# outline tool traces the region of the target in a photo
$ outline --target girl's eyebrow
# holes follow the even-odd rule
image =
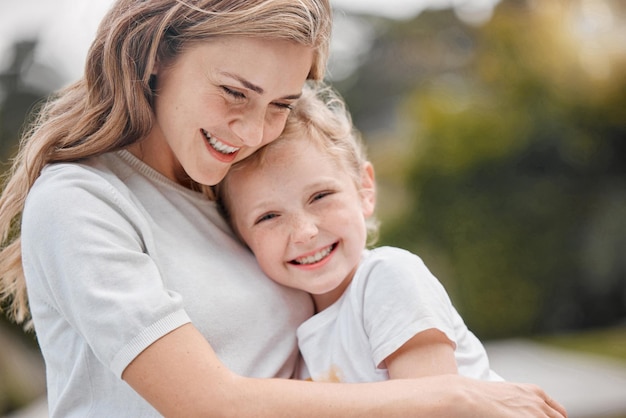
[[[263,88],[254,84],[242,77],[232,73],[226,72],[221,72],[222,75],[233,79],[239,82],[243,86],[248,89],[253,91],[261,95],[265,92]],[[282,99],[289,100],[295,100],[300,98],[302,94],[301,92],[295,94],[289,95],[282,97]]]

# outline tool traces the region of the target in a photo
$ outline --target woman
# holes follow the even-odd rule
[[[25,137],[0,201],[0,228],[4,240],[0,264],[1,292],[17,322],[26,321],[30,312],[47,367],[50,416],[329,416],[562,416],[562,408],[534,386],[506,384],[487,385],[454,377],[354,386],[310,383],[284,379],[292,376],[297,355],[294,329],[313,312],[309,298],[264,280],[253,258],[236,240],[202,190],[220,181],[230,166],[278,136],[307,79],[323,78],[331,25],[328,0],[117,0],[102,23],[88,56],[85,77],[60,93],[46,105]]]

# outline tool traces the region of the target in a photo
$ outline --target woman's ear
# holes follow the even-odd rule
[[[374,171],[373,165],[369,161],[364,163],[361,172],[361,186],[360,190],[363,212],[364,217],[368,218],[373,215],[375,209],[376,199],[376,189]]]
[[[160,61],[158,57],[157,57],[154,62],[153,66],[151,70],[151,78],[154,78],[159,74],[161,67]]]
[[[157,84],[157,75],[159,71],[159,65],[158,61],[156,61],[152,69],[151,74],[149,80],[149,87],[153,94],[155,93],[157,87],[156,82]]]

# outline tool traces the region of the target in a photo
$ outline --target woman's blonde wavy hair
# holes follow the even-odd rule
[[[88,53],[84,77],[70,86],[51,96],[21,140],[19,151],[8,174],[0,200],[0,307],[4,306],[11,319],[30,328],[30,319],[21,255],[19,231],[20,218],[28,192],[46,164],[78,160],[123,148],[144,138],[150,132],[153,122],[151,77],[156,62],[169,63],[191,44],[222,36],[252,37],[287,40],[314,48],[315,56],[308,78],[321,81],[325,72],[332,24],[330,0],[119,0],[112,7],[99,26],[96,37]]]

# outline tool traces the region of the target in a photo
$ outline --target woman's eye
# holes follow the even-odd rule
[[[229,95],[237,99],[245,99],[246,97],[244,94],[238,91],[225,86],[221,86],[222,89]]]
[[[289,111],[293,109],[293,104],[289,103],[281,103],[277,102],[273,105],[282,110],[284,110]]]

